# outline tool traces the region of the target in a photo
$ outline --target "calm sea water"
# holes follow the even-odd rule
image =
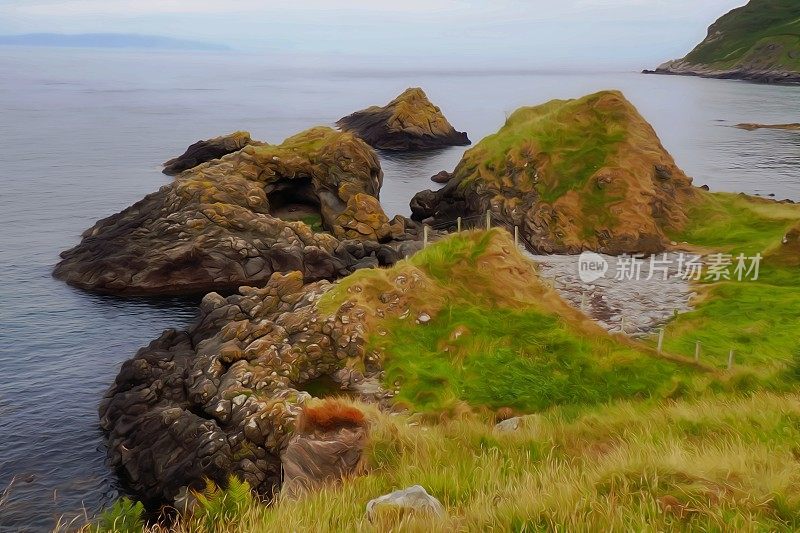
[[[148,301],[98,297],[71,289],[49,277],[60,251],[78,243],[80,232],[100,218],[116,212],[167,182],[158,165],[196,140],[240,129],[249,130],[255,138],[276,142],[309,126],[333,123],[337,118],[368,105],[386,102],[408,86],[421,85],[458,129],[467,131],[474,141],[496,130],[515,107],[612,88],[622,89],[653,125],[682,168],[712,189],[768,194],[800,200],[800,134],[783,131],[744,132],[729,126],[741,122],[800,122],[800,88],[763,86],[736,82],[620,73],[570,74],[563,73],[418,71],[379,64],[335,67],[297,68],[273,58],[211,54],[182,54],[0,48],[0,331],[0,491],[11,484],[5,505],[0,509],[0,531],[50,528],[59,516],[95,512],[118,496],[118,481],[106,465],[103,440],[97,424],[97,402],[114,377],[121,362],[168,327],[181,327],[195,315],[194,303],[180,300]],[[409,214],[408,201],[415,192],[433,185],[428,178],[440,170],[452,170],[464,150],[457,148],[426,154],[385,156],[382,201],[389,214]]]

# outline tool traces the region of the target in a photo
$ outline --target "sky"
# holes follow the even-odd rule
[[[654,66],[665,60],[683,56],[706,35],[707,27],[722,14],[747,2],[742,0],[293,0],[0,0],[0,34],[45,32],[68,33],[120,32],[159,35],[226,44],[240,51],[318,56],[396,58],[457,66],[488,64],[504,67],[631,67]]]

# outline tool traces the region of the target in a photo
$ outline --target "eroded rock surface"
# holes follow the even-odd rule
[[[605,91],[576,100],[555,100],[539,106],[519,109],[509,117],[504,127],[466,152],[447,184],[441,190],[420,192],[411,200],[413,219],[436,225],[452,222],[458,217],[477,217],[491,211],[493,221],[509,228],[519,226],[521,239],[529,250],[540,253],[575,253],[587,249],[613,254],[662,251],[670,245],[669,232],[679,230],[687,220],[687,208],[697,191],[664,148],[652,128],[618,91]]]
[[[416,249],[413,232],[402,220],[390,225],[377,200],[383,174],[374,151],[355,136],[325,128],[314,128],[286,140],[282,145],[248,146],[237,152],[199,166],[178,176],[175,181],[121,212],[100,221],[84,233],[80,245],[62,254],[62,260],[55,268],[54,275],[77,287],[100,292],[130,295],[194,294],[212,291],[231,291],[242,285],[263,285],[273,272],[302,271],[307,281],[336,278],[360,268],[391,264]],[[313,231],[303,218],[311,216],[328,232]],[[368,205],[369,212],[359,213],[360,205]]]
[[[376,317],[398,318],[409,314],[408,298],[425,298],[425,279],[419,271],[409,266],[382,287],[382,298],[368,307],[358,304],[356,289],[344,291],[353,296],[323,305],[319,301],[334,285],[324,280],[304,285],[302,273],[274,274],[263,288],[242,287],[239,294],[225,298],[212,292],[203,299],[198,320],[186,331],[168,330],[124,364],[100,406],[101,427],[107,432],[111,463],[121,470],[134,491],[161,501],[172,501],[184,486],[202,486],[204,477],[223,484],[231,473],[248,482],[259,493],[268,497],[280,486],[281,456],[290,466],[290,475],[298,480],[292,491],[355,468],[364,440],[364,424],[314,424],[310,430],[295,431],[298,418],[311,396],[303,390],[323,377],[336,382],[340,393],[352,389],[356,395],[370,395],[373,401],[390,398],[393,392],[363,388],[364,382],[375,382],[382,369],[379,357],[367,349],[368,322]],[[320,454],[313,464],[301,466],[298,458]]]
[[[251,140],[249,132],[239,131],[230,134],[196,142],[188,147],[182,155],[164,162],[163,174],[175,175],[209,161],[220,158],[226,155],[240,150],[250,144],[264,144]]]
[[[466,133],[456,131],[444,116],[439,108],[431,103],[421,88],[409,88],[384,107],[373,106],[340,119],[336,124],[344,131],[353,132],[377,149],[398,151],[431,149],[449,146],[462,146],[470,144]]]

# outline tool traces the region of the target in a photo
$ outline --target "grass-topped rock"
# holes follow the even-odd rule
[[[465,153],[446,186],[437,192],[423,191],[412,199],[413,219],[434,223],[454,222],[456,218],[481,215],[490,210],[496,220],[509,226],[519,226],[522,238],[529,249],[541,252],[573,252],[589,249],[611,253],[660,251],[669,245],[668,232],[682,227],[686,221],[685,204],[694,197],[697,191],[661,144],[654,130],[619,91],[605,91],[574,100],[555,100],[539,106],[521,108],[514,112],[498,132],[485,138]]]
[[[277,145],[249,145],[237,152],[203,164],[181,174],[176,180],[121,212],[100,221],[84,233],[80,245],[62,254],[62,261],[55,267],[55,276],[83,289],[115,294],[148,295],[203,293],[213,290],[230,291],[241,285],[265,284],[273,272],[302,271],[307,280],[332,279],[362,267],[390,264],[407,252],[411,243],[396,241],[405,238],[405,219],[388,220],[377,199],[382,181],[382,170],[373,149],[355,136],[319,126],[294,136]],[[364,213],[357,212],[362,205],[367,207]]]
[[[466,133],[456,131],[446,119],[439,108],[431,103],[421,88],[409,88],[385,106],[373,106],[340,119],[337,124],[342,130],[353,132],[376,149],[398,151],[431,149],[449,146],[461,146],[471,144]]]
[[[200,487],[206,477],[223,484],[232,473],[266,497],[280,485],[281,464],[310,395],[347,394],[376,403],[434,415],[467,411],[490,413],[503,409],[525,414],[557,406],[591,406],[618,398],[662,398],[701,389],[711,377],[692,365],[657,356],[654,351],[621,337],[612,337],[566,303],[537,276],[534,265],[517,250],[506,232],[495,230],[455,235],[390,268],[360,271],[334,284],[322,281],[304,285],[301,273],[274,274],[264,288],[245,288],[227,299],[213,293],[204,298],[198,320],[187,331],[168,331],[125,363],[101,406],[101,425],[108,434],[112,463],[121,468],[135,489],[171,501],[184,486]],[[357,414],[337,417],[344,422]]]
[[[656,69],[654,73],[689,75],[718,78],[730,78],[769,82],[800,82],[800,8],[796,0],[751,0],[748,4],[733,10],[722,17],[709,27],[708,36],[684,58],[665,63]]]

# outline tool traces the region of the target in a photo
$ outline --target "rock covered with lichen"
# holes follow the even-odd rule
[[[670,234],[679,231],[686,224],[689,206],[698,196],[697,190],[662,145],[655,132],[629,101],[619,91],[604,91],[574,100],[555,100],[538,106],[521,108],[514,112],[498,132],[487,137],[465,153],[445,186],[441,190],[419,192],[412,200],[413,219],[433,224],[455,224],[457,217],[478,217],[490,210],[494,223],[519,228],[521,241],[532,251],[543,253],[577,253],[588,249],[612,254],[663,251],[671,245]]]
[[[204,140],[200,140],[190,145],[182,155],[167,161],[163,164],[163,173],[169,175],[175,175],[209,161],[220,158],[231,153],[238,151],[248,145],[255,144],[262,144],[252,139],[249,132],[238,131],[233,133]]]
[[[377,316],[402,319],[409,315],[409,298],[425,298],[425,278],[418,270],[408,265],[381,286],[381,298],[368,307],[359,304],[361,285],[339,287],[338,296],[325,304],[320,301],[336,285],[324,280],[304,285],[302,273],[274,274],[263,288],[241,287],[239,294],[225,298],[212,292],[202,300],[199,319],[186,331],[168,330],[124,364],[100,406],[101,427],[107,434],[111,463],[122,471],[127,482],[137,492],[157,500],[172,501],[184,487],[200,487],[206,478],[222,483],[232,474],[246,481],[259,493],[269,497],[280,486],[281,458],[294,464],[312,449],[342,450],[342,460],[354,468],[357,461],[347,443],[363,447],[363,426],[327,428],[323,435],[307,436],[297,443],[296,423],[311,396],[303,389],[323,377],[356,394],[363,389],[373,402],[392,397],[392,391],[364,389],[365,381],[377,382],[381,370],[380,357],[368,349],[369,324]],[[308,468],[296,463],[291,470],[304,479],[311,475]],[[319,462],[318,469],[330,473],[337,461]]]
[[[354,113],[339,120],[336,124],[344,131],[353,132],[377,149],[399,151],[432,149],[450,146],[462,146],[471,144],[466,133],[456,131],[437,106],[431,103],[421,88],[409,88],[385,106],[373,106]]]
[[[62,254],[62,260],[55,268],[54,275],[74,286],[99,292],[130,295],[190,294],[234,290],[241,285],[263,285],[274,272],[302,271],[307,281],[333,279],[363,267],[391,264],[415,249],[413,229],[406,233],[406,222],[390,227],[377,200],[382,182],[382,171],[374,151],[357,137],[320,126],[294,136],[279,145],[248,145],[239,151],[195,167],[132,206],[99,222],[84,233],[80,244]],[[369,199],[369,217],[354,213],[361,197]],[[355,232],[348,220],[361,218]]]

